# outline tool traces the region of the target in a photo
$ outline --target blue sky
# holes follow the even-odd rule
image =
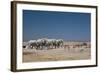
[[[35,40],[33,39],[44,38],[49,38],[62,39],[68,41],[66,40],[82,41],[89,41],[91,38],[91,22],[90,24],[91,20],[90,21],[91,17],[91,14],[89,13],[83,13],[67,12],[63,12],[47,11],[41,11],[27,10],[23,10],[23,41],[27,41],[32,39]]]

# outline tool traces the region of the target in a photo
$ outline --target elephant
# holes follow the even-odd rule
[[[61,39],[55,40],[57,39],[51,39],[41,38],[43,39],[31,40],[27,43],[29,43],[28,47],[29,45],[29,48],[34,49],[32,48],[38,49],[42,49],[40,50],[45,49],[49,49],[58,48],[63,46],[63,40]]]

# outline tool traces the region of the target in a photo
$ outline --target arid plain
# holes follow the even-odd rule
[[[82,60],[91,59],[91,51],[90,42],[85,42],[86,43],[88,44],[85,46],[83,46],[79,47],[81,46],[77,47],[79,46],[73,47],[73,46],[77,44],[80,44],[85,43],[83,42],[64,42],[64,46],[59,48],[47,49],[38,50],[34,49],[27,49],[23,48],[23,62],[38,62],[53,61],[58,61],[67,60],[65,61],[70,60]]]

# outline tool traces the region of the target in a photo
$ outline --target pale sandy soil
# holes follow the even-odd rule
[[[57,49],[52,49],[46,50],[42,50],[28,49],[23,49],[23,62],[38,62],[49,61],[53,61],[68,60],[81,60],[90,59],[91,57],[91,49],[89,48],[69,48],[71,49],[65,48],[67,49],[63,48],[59,48]]]

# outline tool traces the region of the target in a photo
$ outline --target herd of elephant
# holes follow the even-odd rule
[[[44,39],[31,40],[27,42],[29,43],[25,46],[22,47],[25,48],[35,49],[33,48],[38,49],[42,49],[40,50],[45,49],[49,49],[58,48],[62,47],[64,42],[63,41],[62,39],[50,39],[42,38]]]

